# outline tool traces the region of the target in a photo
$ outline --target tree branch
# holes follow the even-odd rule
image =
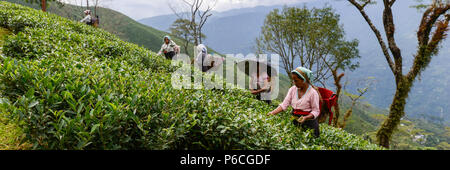
[[[364,6],[368,4],[368,3],[363,6],[362,6],[354,0],[347,0],[352,4],[359,10],[363,17],[366,21],[372,30],[374,32],[381,47],[384,55],[392,72],[395,73],[394,68],[395,65],[391,58],[391,57],[385,44],[382,37],[380,32],[373,24],[371,20],[364,10]]]
[[[391,2],[388,1],[390,0],[383,0],[385,8],[383,12],[383,22],[386,35],[388,41],[388,45],[391,52],[394,58],[395,64],[394,74],[397,82],[400,80],[401,76],[403,76],[402,71],[402,58],[401,51],[398,47],[396,43],[395,36],[395,28],[394,24],[392,11],[391,6]]]
[[[445,14],[445,19],[437,22],[438,19],[447,12],[450,8],[450,4],[441,7],[437,7],[433,6],[429,7],[424,14],[417,34],[419,43],[419,48],[417,53],[415,57],[413,65],[407,75],[408,81],[413,81],[427,66],[430,62],[433,55],[437,53],[437,49],[439,44],[446,38],[448,29],[449,21],[450,19],[449,14]],[[436,25],[437,27],[430,41],[430,36],[433,25]]]
[[[365,6],[371,3],[371,0],[366,1],[362,6],[361,4],[361,7],[362,9],[366,7]]]
[[[393,5],[396,1],[397,0],[391,0],[389,3],[389,7],[392,7]]]

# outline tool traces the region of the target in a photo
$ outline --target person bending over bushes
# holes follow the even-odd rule
[[[91,12],[90,10],[86,10],[84,11],[85,17],[81,20],[79,21],[83,23],[84,23],[88,25],[93,25],[92,19]]]
[[[266,100],[262,97],[262,93],[270,93],[271,91],[271,86],[270,82],[271,78],[267,73],[266,71],[260,72],[260,64],[261,63],[257,62],[257,69],[255,73],[250,74],[250,89],[252,94],[255,95],[258,100],[261,100],[267,103],[267,104],[271,104],[271,100]]]
[[[281,112],[287,110],[288,106],[292,106],[293,110],[292,114],[294,119],[293,121],[294,125],[299,126],[305,128],[314,129],[314,137],[319,137],[320,133],[319,128],[318,117],[320,113],[320,97],[318,92],[312,85],[310,81],[313,73],[309,70],[303,67],[299,67],[291,72],[292,79],[294,84],[294,86],[290,88],[283,102],[274,110],[269,113],[268,112],[268,116],[275,115]]]
[[[179,49],[176,43],[174,41],[173,42],[169,36],[165,36],[164,38],[164,42],[160,50],[157,55],[162,55],[160,54],[164,53],[165,58],[168,59],[172,60],[174,56],[178,53],[179,53]]]

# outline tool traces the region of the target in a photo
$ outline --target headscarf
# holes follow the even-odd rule
[[[305,79],[307,83],[311,84],[311,80],[313,77],[313,72],[310,70],[306,68],[302,67],[297,67],[296,69],[291,72],[292,73],[296,74],[297,75],[303,79],[304,81]]]
[[[207,49],[205,45],[203,44],[199,44],[197,47],[197,52],[199,53],[203,53],[207,54]]]
[[[164,44],[165,42],[166,37],[169,41],[170,43],[171,39],[170,36],[166,35],[167,36],[164,36],[163,40]]]

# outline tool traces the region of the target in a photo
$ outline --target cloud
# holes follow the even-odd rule
[[[171,14],[173,13],[169,6],[170,4],[173,6],[179,6],[184,2],[181,0],[104,0],[101,5],[108,8],[121,12],[132,18],[137,20],[148,17]],[[279,5],[288,4],[286,5],[297,3],[306,2],[315,0],[218,0],[214,10],[219,11],[224,11],[239,8],[244,8],[253,7],[261,5],[269,6],[270,5]],[[81,0],[74,0],[79,4]],[[210,2],[213,0],[205,0],[205,2]]]

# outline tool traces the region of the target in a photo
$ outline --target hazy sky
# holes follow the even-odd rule
[[[180,6],[184,0],[105,0],[102,2],[102,6],[116,10],[125,14],[136,20],[148,17],[169,14],[173,13],[169,7],[169,3],[175,6]],[[250,7],[261,5],[275,5],[290,4],[309,1],[316,1],[314,0],[218,0],[214,10],[220,11],[224,11],[237,8]],[[78,6],[81,2],[81,0],[75,0],[71,3],[77,2]],[[205,0],[205,2],[210,2],[213,0]],[[83,0],[83,5],[87,5],[84,3],[87,1]],[[189,0],[187,1],[193,1]]]

